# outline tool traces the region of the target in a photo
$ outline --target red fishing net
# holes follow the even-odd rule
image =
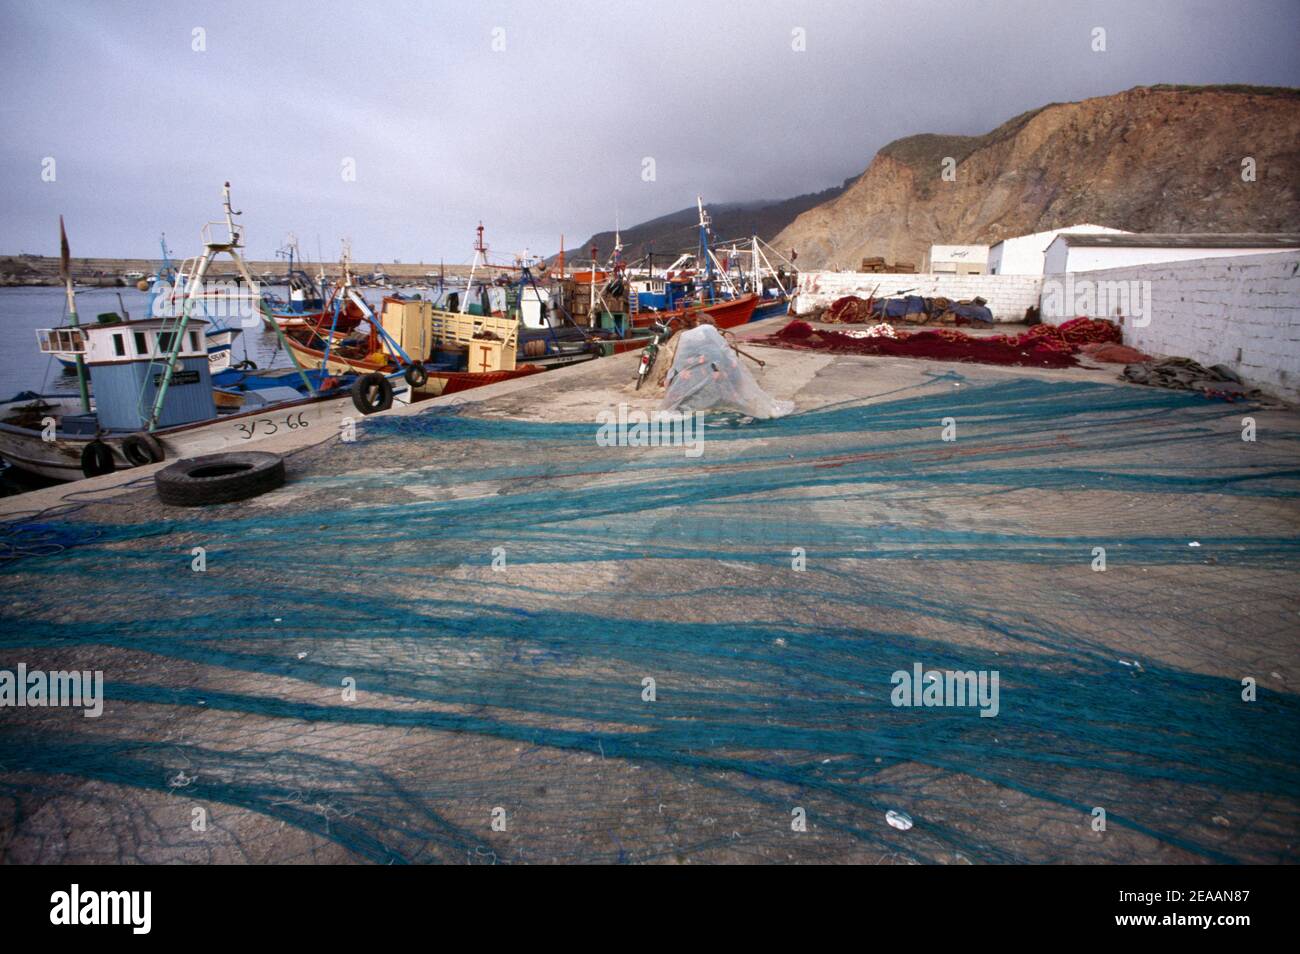
[[[1037,325],[1018,335],[996,335],[974,336],[952,329],[899,333],[897,338],[859,335],[852,332],[815,328],[806,322],[796,320],[772,336],[757,340],[762,343],[784,347],[826,350],[834,352],[922,358],[1007,365],[1059,368],[1076,365],[1075,353],[1086,343],[1118,343],[1121,337],[1119,328],[1107,320],[1076,318],[1059,325]]]
[[[1152,360],[1150,356],[1134,348],[1120,344],[1110,343],[1088,343],[1080,347],[1080,353],[1095,361],[1128,365],[1147,362]]]
[[[823,320],[829,323],[863,323],[872,318],[868,300],[853,296],[844,296],[834,301],[829,307],[824,316]]]

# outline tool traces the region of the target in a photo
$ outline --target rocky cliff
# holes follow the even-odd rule
[[[798,249],[800,267],[856,268],[867,255],[920,263],[931,244],[993,243],[1002,238],[1087,222],[1135,231],[1300,231],[1300,90],[1246,87],[1140,87],[1115,95],[1047,106],[1015,118],[983,136],[918,135],[895,141],[880,150],[864,173],[837,197],[800,214],[775,240],[776,247]],[[1254,159],[1254,181],[1243,180],[1243,159]],[[944,180],[945,156],[953,159],[953,181]]]

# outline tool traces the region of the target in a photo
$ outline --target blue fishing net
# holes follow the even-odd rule
[[[1297,436],[1285,416],[1170,392],[1086,383],[942,375],[917,388],[768,421],[710,418],[699,458],[675,448],[601,447],[592,423],[527,421],[476,404],[366,421],[357,442],[334,442],[293,456],[288,487],[248,504],[160,514],[151,490],[10,528],[0,539],[0,668],[103,669],[107,702],[98,720],[60,708],[0,711],[0,851],[13,860],[354,860],[379,862],[682,861],[1136,862],[1141,861],[1294,861],[1300,769],[1300,708],[1290,687],[1297,642]],[[894,673],[998,673],[997,715],[975,706],[896,706]],[[1242,441],[1242,416],[1259,414],[1260,439]]]

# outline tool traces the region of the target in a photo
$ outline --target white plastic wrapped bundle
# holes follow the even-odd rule
[[[714,326],[701,325],[680,334],[674,361],[665,383],[666,390],[662,410],[683,412],[732,411],[757,419],[781,417],[795,410],[792,402],[773,399],[758,386],[749,370]]]

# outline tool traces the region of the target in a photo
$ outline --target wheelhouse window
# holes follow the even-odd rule
[[[135,350],[137,355],[146,356],[150,353],[145,333],[137,331],[134,335]]]
[[[41,329],[36,332],[42,353],[85,353],[85,340],[80,329],[62,328],[64,329]]]
[[[115,356],[121,357],[126,355],[125,338],[123,334],[116,333],[112,336]]]

